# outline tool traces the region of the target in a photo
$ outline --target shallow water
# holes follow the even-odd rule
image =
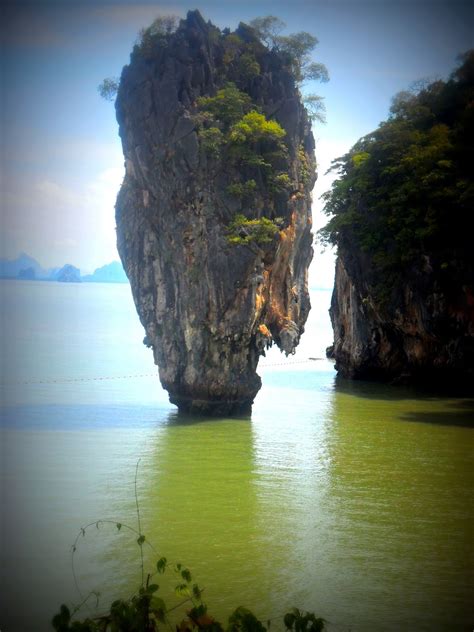
[[[473,621],[473,450],[474,400],[429,397],[408,389],[338,380],[327,360],[308,361],[307,357],[322,357],[331,336],[327,319],[328,291],[313,291],[313,310],[298,354],[287,360],[273,350],[261,362],[262,387],[250,418],[209,420],[178,415],[160,387],[127,286],[2,282],[4,349],[2,455],[4,612],[0,628],[5,632],[48,630],[48,621],[61,601],[80,601],[71,574],[71,546],[80,527],[101,518],[136,525],[134,482],[136,463],[140,460],[138,483],[142,528],[161,556],[189,565],[213,613],[224,618],[239,603],[252,608],[264,619],[279,617],[290,605],[310,609],[330,621],[329,630],[471,630]],[[139,550],[133,537],[111,525],[89,528],[75,555],[78,584],[84,593],[102,587],[101,604],[116,595],[129,596],[140,578]],[[146,552],[146,563],[152,565],[153,554]],[[178,599],[169,595],[169,606]]]

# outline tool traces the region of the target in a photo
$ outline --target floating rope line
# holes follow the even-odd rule
[[[28,385],[55,384],[60,384],[77,383],[97,381],[105,381],[131,379],[135,379],[151,377],[158,378],[158,372],[154,372],[152,373],[145,373],[125,375],[109,376],[102,376],[82,377],[72,378],[74,377],[55,378],[36,380],[37,379],[6,383],[2,383],[1,386]],[[311,362],[324,360],[324,358],[311,357],[304,360],[297,360],[285,362],[261,364],[259,368],[263,368],[279,366],[286,366],[298,364],[303,364]]]

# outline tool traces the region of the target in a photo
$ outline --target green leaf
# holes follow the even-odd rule
[[[52,620],[52,624],[55,629],[59,632],[69,629],[69,624],[71,616],[69,609],[65,604],[61,604],[59,613],[54,616]]]
[[[192,577],[190,571],[187,569],[183,569],[181,572],[181,577],[188,583],[190,583],[192,581]]]
[[[167,559],[164,557],[163,557],[158,560],[157,565],[156,563],[158,573],[163,574],[165,571],[167,564]]]
[[[189,594],[189,589],[187,584],[178,584],[175,588],[175,593],[179,596],[188,596]]]
[[[157,584],[152,584],[147,587],[147,591],[152,593],[158,591],[159,587],[159,585]]]
[[[150,609],[155,615],[158,621],[165,623],[166,607],[165,602],[160,598],[154,595],[151,599],[150,605]]]
[[[287,630],[292,630],[296,618],[294,613],[287,613],[284,617],[284,624]]]

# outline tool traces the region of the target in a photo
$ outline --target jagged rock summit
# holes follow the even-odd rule
[[[126,174],[116,204],[118,248],[131,285],[136,308],[146,332],[145,342],[152,348],[163,387],[180,410],[215,415],[230,415],[248,412],[262,383],[256,371],[259,358],[273,342],[288,355],[298,345],[310,307],[306,274],[312,257],[311,192],[315,179],[314,142],[308,117],[300,98],[288,58],[264,46],[249,27],[243,24],[233,33],[206,23],[198,11],[191,11],[174,32],[146,30],[122,73],[116,104],[126,168]]]

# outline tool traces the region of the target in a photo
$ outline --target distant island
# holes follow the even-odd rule
[[[93,274],[81,276],[82,282],[123,283],[128,283],[128,278],[120,261],[114,261],[96,269]]]
[[[93,283],[128,283],[128,279],[122,265],[119,261],[114,261],[98,268],[91,274],[81,275],[80,269],[73,265],[68,263],[61,267],[45,269],[41,265],[37,260],[25,253],[21,253],[16,259],[11,260],[4,258],[0,258],[0,279],[11,279],[35,281],[52,281],[70,283],[92,282]]]

